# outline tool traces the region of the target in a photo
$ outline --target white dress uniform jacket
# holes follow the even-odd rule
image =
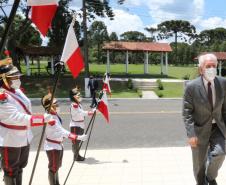
[[[73,103],[72,102],[70,109],[71,119],[70,123],[70,127],[79,127],[84,129],[85,128],[85,124],[84,122],[85,116],[88,116],[88,111],[84,111],[81,104]]]
[[[70,134],[70,132],[63,128],[62,125],[60,118],[56,115],[54,115],[52,114],[54,121],[55,119],[55,123],[54,125],[50,125],[48,124],[46,128],[46,139],[44,145],[44,150],[48,151],[49,150],[62,150],[63,148],[62,141],[63,143],[64,138],[69,138]]]
[[[11,91],[1,88],[0,89],[0,142],[0,146],[4,147],[21,147],[26,146],[31,142],[32,138],[31,125],[36,118],[35,117],[37,116],[32,116],[31,113],[31,103],[30,101],[23,92],[19,89],[15,90],[16,91]],[[43,120],[43,116],[42,118],[38,118]]]

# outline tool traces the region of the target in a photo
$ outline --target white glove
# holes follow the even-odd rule
[[[84,135],[79,135],[77,136],[77,140],[86,141],[88,137],[87,135],[83,134]]]

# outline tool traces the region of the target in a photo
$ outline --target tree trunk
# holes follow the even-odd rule
[[[1,55],[7,43],[8,36],[13,22],[15,16],[20,2],[20,0],[15,0],[11,11],[10,14],[9,18],[6,25],[4,33],[1,40],[0,47],[0,53]]]
[[[88,55],[88,47],[87,32],[87,13],[86,4],[86,0],[83,0],[83,24],[84,40],[83,46],[84,48],[84,52],[85,68],[85,77],[88,77],[89,75],[89,70]]]

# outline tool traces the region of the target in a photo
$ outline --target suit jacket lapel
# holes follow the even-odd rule
[[[216,105],[220,102],[220,98],[222,97],[222,88],[217,77],[214,79],[214,81],[216,96],[215,104],[214,108],[218,106]]]
[[[208,99],[208,95],[206,90],[204,84],[202,77],[200,75],[199,80],[199,89],[200,93],[204,100],[205,103],[206,101],[208,105],[211,110],[211,106],[210,103]]]

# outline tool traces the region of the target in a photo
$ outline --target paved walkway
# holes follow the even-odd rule
[[[158,99],[159,98],[154,91],[142,91],[142,98],[145,99]]]
[[[195,185],[192,172],[191,152],[189,147],[169,147],[167,148],[140,148],[124,149],[116,150],[118,149],[98,150],[88,150],[87,155],[87,160],[81,164],[76,162],[68,181],[67,185]],[[45,153],[41,152],[32,185],[48,185],[47,168],[47,158]],[[63,165],[60,171],[60,179],[62,185],[72,161],[72,154],[70,150],[64,152]],[[35,152],[31,152],[29,160],[29,163],[24,172],[24,185],[27,185],[29,180],[34,159]],[[218,181],[219,185],[224,185],[226,181],[226,164],[224,164],[219,174]],[[2,185],[2,173],[0,173],[1,176],[0,183]]]

